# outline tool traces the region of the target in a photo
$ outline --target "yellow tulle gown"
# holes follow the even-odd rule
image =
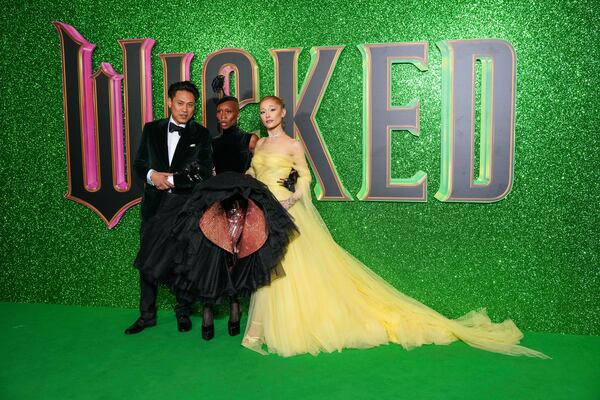
[[[289,175],[292,166],[300,175],[296,187],[304,194],[289,210],[299,230],[299,234],[291,241],[281,264],[286,276],[273,280],[270,285],[258,289],[251,297],[247,326],[242,345],[263,354],[274,353],[287,357],[298,354],[340,351],[344,348],[368,348],[392,342],[409,349],[426,344],[448,344],[456,340],[461,340],[474,347],[505,354],[535,356],[545,358],[545,354],[517,345],[523,334],[510,319],[500,323],[492,323],[484,310],[470,312],[457,320],[451,320],[408,296],[404,295],[373,272],[336,243],[312,203],[310,195],[310,175],[305,162],[298,163],[289,155],[257,149],[252,161],[251,172],[270,189],[279,200],[290,198],[290,192],[279,184],[278,180]]]

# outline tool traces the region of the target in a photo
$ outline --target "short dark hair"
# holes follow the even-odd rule
[[[198,100],[199,96],[199,91],[195,84],[190,81],[180,81],[174,83],[169,86],[168,93],[168,97],[172,100],[175,96],[177,91],[184,90],[182,91],[187,91],[193,94],[195,100]]]
[[[218,100],[216,105],[218,106],[223,103],[231,101],[237,104],[239,108],[239,102],[237,98],[232,96],[225,96]]]

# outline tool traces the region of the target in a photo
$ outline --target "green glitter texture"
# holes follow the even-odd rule
[[[138,246],[139,206],[126,213],[117,227],[109,231],[94,212],[63,197],[67,189],[59,38],[50,21],[57,20],[73,25],[89,41],[97,45],[93,60],[95,71],[103,60],[123,71],[119,39],[151,37],[157,41],[152,53],[155,117],[162,117],[162,69],[158,53],[193,51],[192,80],[200,82],[201,64],[208,53],[226,47],[240,47],[253,55],[259,67],[261,96],[273,92],[274,68],[268,49],[301,47],[298,74],[300,85],[305,76],[312,46],[345,45],[316,118],[344,186],[355,196],[360,189],[362,157],[362,60],[357,44],[425,41],[429,42],[429,70],[421,72],[409,64],[392,67],[393,103],[401,106],[419,97],[421,104],[421,137],[402,132],[393,133],[393,177],[409,177],[422,168],[428,175],[428,203],[353,202],[321,202],[316,205],[339,243],[399,289],[452,318],[485,305],[494,319],[512,318],[522,329],[600,335],[600,218],[599,137],[600,37],[594,3],[567,1],[483,1],[479,2],[387,1],[323,1],[318,3],[297,1],[264,3],[259,1],[183,2],[147,1],[142,4],[112,0],[100,2],[58,1],[5,3],[0,55],[1,135],[2,220],[0,301],[137,307],[137,272],[131,265]],[[439,186],[441,107],[441,54],[434,44],[440,40],[498,38],[512,42],[517,54],[516,150],[514,187],[506,199],[493,204],[441,203],[433,197]],[[256,104],[243,109],[242,124],[246,130],[260,129]],[[173,298],[163,292],[159,297],[163,309],[172,306]]]

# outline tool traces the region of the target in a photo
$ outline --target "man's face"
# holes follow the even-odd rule
[[[184,90],[178,90],[173,98],[168,100],[168,105],[171,111],[172,116],[175,121],[180,124],[185,124],[193,117],[195,106],[195,100],[193,95],[191,92]]]
[[[235,125],[239,116],[239,110],[236,102],[232,101],[228,101],[218,104],[216,114],[217,120],[221,129],[223,130],[228,129],[234,125]]]

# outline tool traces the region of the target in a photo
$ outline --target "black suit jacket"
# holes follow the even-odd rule
[[[211,176],[213,164],[212,157],[211,135],[207,129],[193,120],[188,122],[185,129],[180,132],[180,139],[177,145],[171,164],[169,166],[167,138],[169,118],[146,123],[143,130],[141,142],[134,163],[134,170],[139,179],[146,184],[141,207],[141,217],[144,222],[155,214],[166,191],[158,190],[154,186],[147,184],[147,175],[150,168],[160,172],[168,172],[177,173],[196,160],[200,165],[200,175],[203,179],[207,179]],[[187,176],[175,174],[174,179],[174,185],[173,194],[189,194],[197,183],[192,181]]]

